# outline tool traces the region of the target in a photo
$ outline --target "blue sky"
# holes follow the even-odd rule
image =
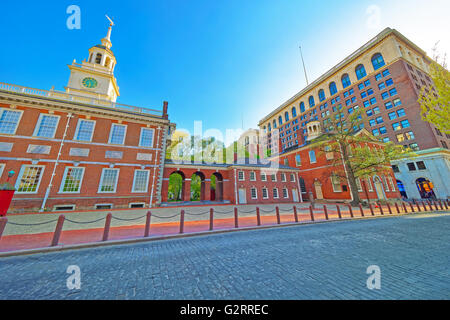
[[[67,66],[75,59],[79,62],[87,58],[89,48],[98,43],[105,36],[108,25],[105,14],[113,17],[116,23],[112,33],[113,50],[117,59],[116,75],[121,93],[118,103],[161,109],[163,100],[169,101],[169,117],[178,127],[193,131],[194,121],[203,120],[203,130],[214,128],[224,132],[228,129],[256,127],[259,120],[306,86],[298,47],[301,43],[310,82],[317,78],[386,27],[395,28],[430,54],[434,45],[438,40],[441,53],[450,53],[450,44],[448,15],[450,7],[449,0],[407,1],[288,1],[282,0],[162,1],[59,1],[0,1],[0,25],[2,44],[0,51],[0,81],[44,89],[54,88],[61,90],[67,84],[69,73]],[[66,8],[73,3],[81,8],[81,30],[68,30]],[[375,5],[378,11],[370,11]]]

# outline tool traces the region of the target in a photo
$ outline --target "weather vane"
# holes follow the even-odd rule
[[[115,25],[112,19],[107,15],[105,15],[106,17],[110,22],[110,26],[114,26]]]

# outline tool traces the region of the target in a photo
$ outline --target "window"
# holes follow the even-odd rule
[[[390,75],[390,73],[388,69],[384,70],[382,73],[383,77],[387,77],[385,76]]]
[[[386,92],[383,92],[381,95],[383,100],[385,100],[389,98],[389,94],[386,90]]]
[[[79,193],[81,188],[81,184],[83,179],[85,168],[83,167],[66,167],[64,173],[64,174],[60,188],[59,192],[62,193]]]
[[[301,102],[300,105],[300,111],[301,113],[305,112],[305,107],[304,102]]]
[[[267,188],[263,188],[262,191],[263,199],[268,199],[268,190]]]
[[[277,177],[276,172],[275,174],[271,174],[271,181],[276,182],[277,181]]]
[[[361,183],[361,180],[358,178],[355,179],[356,183],[358,192],[362,192],[363,191]]]
[[[276,120],[273,120],[273,127],[274,129],[277,128]]]
[[[377,74],[375,77],[376,81],[377,81],[381,80],[382,76],[381,74]]]
[[[381,140],[385,143],[386,143],[390,141],[390,138],[389,137],[385,137]]]
[[[402,117],[407,115],[406,114],[403,108],[399,109],[398,108],[397,113],[398,117]]]
[[[372,64],[374,68],[374,70],[377,70],[385,65],[384,59],[380,53],[378,53],[374,55],[371,60],[372,60]]]
[[[287,112],[285,112],[285,121],[288,122],[289,120],[289,113]]]
[[[96,62],[95,60],[96,64],[101,64],[102,54],[98,53],[97,52],[96,58]]]
[[[404,128],[410,127],[410,126],[409,122],[407,119],[400,122],[400,123],[403,129]]]
[[[373,131],[372,129],[372,133],[375,137],[376,136],[380,135],[379,129],[374,129]]]
[[[52,138],[54,137],[59,120],[59,116],[50,115],[46,114],[41,114],[38,121],[33,135],[37,137]]]
[[[387,102],[386,104],[385,102],[385,108],[388,110],[392,108],[393,108],[393,106],[391,102]]]
[[[309,102],[309,107],[311,108],[315,106],[315,104],[314,97],[312,96],[310,96],[308,100]]]
[[[393,172],[395,173],[399,173],[400,171],[398,165],[392,165]]]
[[[295,158],[296,160],[296,166],[301,166],[301,156],[297,154]]]
[[[271,132],[271,125],[269,122],[268,127],[268,131]]]
[[[396,113],[394,112],[392,112],[388,114],[389,119],[392,120],[396,119],[397,117]]]
[[[375,97],[372,97],[370,100],[371,105],[373,105],[377,103],[377,101]]]
[[[146,193],[148,190],[149,174],[149,170],[135,170],[134,175],[133,183],[132,192],[142,193]]]
[[[389,181],[391,188],[392,191],[396,191],[395,186],[395,185],[391,176],[387,177],[389,178]]]
[[[331,180],[333,191],[334,192],[342,192],[342,188],[340,184],[340,180],[339,177],[334,174],[331,176]]]
[[[417,163],[416,161],[417,168],[420,170],[426,170],[426,167],[424,162],[422,161],[418,161]]]
[[[390,97],[391,96],[397,95],[397,91],[396,88],[393,88],[389,90]]]
[[[395,99],[393,100],[394,106],[398,106],[402,104],[400,99]]]
[[[405,139],[404,135],[401,133],[402,134],[397,134],[396,137],[398,142],[403,142]]]
[[[415,138],[414,134],[411,130],[410,132],[406,132],[405,135],[406,139],[409,140],[414,140]]]
[[[267,181],[267,177],[266,173],[262,172],[261,173],[261,181]]]
[[[257,199],[257,189],[254,187],[252,187],[251,190],[251,198],[253,199]]]
[[[245,180],[245,176],[243,171],[238,171],[238,179],[239,181],[243,181]]]
[[[286,182],[286,177],[285,173],[281,173],[281,182]]]
[[[251,171],[253,172],[250,172],[250,181],[256,181],[256,176],[255,172]]]
[[[337,93],[337,88],[335,82],[331,82],[329,86],[330,95],[332,96],[333,95]]]
[[[282,117],[280,116],[278,117],[279,125],[281,126],[283,122],[282,121]]]
[[[294,174],[290,174],[290,180],[291,182],[295,182],[295,175]]]
[[[364,81],[364,85],[367,87],[371,85],[370,80],[368,79]]]
[[[154,129],[146,128],[141,128],[141,130],[139,146],[144,147],[153,147]]]
[[[345,88],[351,85],[351,82],[348,74],[344,74],[341,79],[343,87],[344,88]]]
[[[82,119],[79,119],[74,137],[74,140],[81,141],[91,141],[92,139],[93,134],[95,125],[95,121]]]
[[[396,122],[398,123],[393,123],[392,126],[393,130],[396,131],[401,130],[401,128],[400,123]]]
[[[380,116],[376,118],[377,125],[378,124],[384,123],[383,122],[383,118]]]
[[[309,153],[310,163],[316,163],[316,157],[315,152],[314,150],[310,150]]]
[[[124,144],[125,137],[126,133],[127,126],[125,125],[117,124],[113,123],[111,127],[111,130],[109,139],[109,143],[114,144]]]
[[[118,181],[119,169],[103,168],[100,183],[98,191],[100,193],[112,193],[116,192],[117,182]]]
[[[278,192],[278,188],[273,188],[273,197],[274,199],[278,199],[279,197]]]
[[[373,191],[373,187],[372,183],[371,178],[368,178],[367,181],[368,186],[368,190],[369,192],[373,192],[374,190]]]
[[[408,166],[409,171],[416,171],[416,168],[414,163],[407,163],[407,168]]]
[[[386,86],[390,86],[394,84],[393,80],[392,79],[391,77],[390,79],[386,80],[385,84],[386,82]]]
[[[387,132],[387,130],[385,126],[379,128],[380,134],[386,134]]]
[[[386,178],[387,177],[383,175],[383,180],[385,187],[385,191],[389,192],[389,188],[388,183]]]
[[[355,68],[355,72],[358,80],[362,79],[363,78],[367,75],[364,67],[361,63],[360,65],[359,65]]]
[[[289,198],[289,194],[287,189],[285,188],[284,187],[282,191],[283,193],[283,198]]]
[[[382,82],[378,84],[379,91],[380,90],[382,90],[386,88],[386,86],[384,82]]]
[[[17,127],[23,112],[21,111],[12,110],[8,109],[0,108],[0,133],[3,134],[15,134],[17,129]]]
[[[5,166],[5,164],[0,164],[0,180],[1,178],[1,177],[3,173]]]
[[[448,146],[446,142],[445,141],[441,141],[441,143],[443,147],[443,148],[448,149]],[[417,145],[418,144],[415,144],[417,148],[418,148]]]
[[[326,99],[325,94],[323,89],[320,89],[318,94],[319,96],[319,101],[324,101]]]
[[[362,83],[361,82],[358,86],[359,90],[363,90],[364,88],[364,84]]]
[[[293,106],[291,112],[292,112],[292,116],[294,119],[297,115],[295,106],[294,108]]]
[[[19,173],[18,179],[17,179],[15,187],[18,193],[37,193],[38,191],[41,180],[45,166],[23,165]]]

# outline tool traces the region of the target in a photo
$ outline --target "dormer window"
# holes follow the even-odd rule
[[[105,61],[105,67],[107,67],[108,68],[111,62],[111,60],[108,56]]]

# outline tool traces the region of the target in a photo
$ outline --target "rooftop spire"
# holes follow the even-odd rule
[[[101,40],[102,41],[102,45],[106,46],[107,48],[111,48],[112,45],[111,40],[111,35],[112,27],[116,24],[114,24],[113,20],[106,15],[105,14],[106,18],[110,21],[110,23],[106,37]]]

